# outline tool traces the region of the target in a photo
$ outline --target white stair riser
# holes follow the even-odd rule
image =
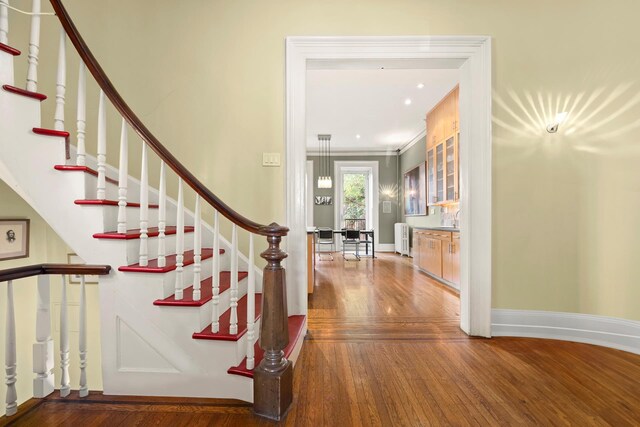
[[[14,66],[13,68],[14,59],[13,55],[0,50],[0,84],[2,85],[6,84],[14,86]]]

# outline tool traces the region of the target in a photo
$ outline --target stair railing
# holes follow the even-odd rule
[[[212,274],[212,332],[218,332],[221,314],[220,301],[220,260],[221,218],[231,222],[231,278],[230,299],[231,317],[230,334],[238,333],[238,309],[239,293],[238,272],[240,260],[238,231],[242,228],[248,235],[248,243],[247,328],[246,344],[247,367],[254,370],[254,410],[257,414],[277,420],[285,414],[292,400],[292,367],[283,352],[289,341],[285,272],[281,262],[288,255],[280,248],[282,238],[287,235],[289,229],[274,223],[265,226],[242,216],[222,201],[177,160],[167,148],[152,134],[121,97],[88,47],[60,0],[49,0],[62,26],[60,30],[56,87],[55,131],[65,135],[65,113],[67,38],[71,41],[81,59],[78,76],[75,165],[97,175],[96,204],[118,204],[117,233],[126,233],[128,208],[134,206],[128,174],[128,131],[131,127],[142,140],[141,151],[141,175],[139,185],[139,217],[140,243],[138,264],[146,267],[155,256],[158,267],[165,266],[170,253],[167,220],[167,173],[169,169],[177,175],[178,185],[175,238],[175,300],[183,299],[185,294],[185,262],[193,262],[194,280],[192,294],[194,301],[202,298],[201,277]],[[254,235],[266,236],[268,247],[260,256],[268,262],[263,271],[261,324],[258,344],[264,351],[264,356],[259,365],[254,368],[255,308]],[[88,69],[100,88],[98,116],[96,162],[88,156],[85,143],[86,131],[86,73]],[[118,177],[107,177],[107,110],[109,102],[122,116]],[[41,7],[40,0],[32,0],[32,16],[26,91],[35,92],[37,87]],[[185,224],[191,220],[185,214],[185,185],[195,192],[196,201],[192,220],[194,225],[193,252],[185,251]],[[148,165],[148,147],[158,156],[160,161],[159,191],[154,205],[150,204]],[[213,208],[213,248],[203,248],[201,211],[204,202]],[[7,0],[0,0],[0,42],[8,39]],[[158,239],[157,253],[150,253],[148,241],[153,224]],[[157,209],[157,225],[150,222],[149,209]],[[211,268],[204,269],[203,259],[209,258],[212,253]],[[109,186],[117,182],[116,190]],[[70,151],[67,137],[66,152]]]
[[[50,304],[50,284],[49,275],[62,275],[60,318],[60,364],[61,368],[60,395],[65,398],[70,392],[69,368],[70,362],[68,308],[66,275],[80,275],[79,329],[80,382],[79,396],[84,397],[88,395],[86,368],[87,364],[87,335],[85,275],[108,275],[112,267],[104,265],[39,264],[3,270],[0,270],[0,283],[7,282],[6,292],[7,299],[5,329],[5,367],[6,371],[5,384],[7,388],[5,414],[9,417],[17,412],[17,402],[18,398],[15,384],[17,379],[17,343],[13,281],[37,275],[36,339],[33,348],[33,371],[36,375],[33,382],[33,395],[37,398],[42,398],[52,393],[55,387],[54,370],[54,348],[52,336]]]

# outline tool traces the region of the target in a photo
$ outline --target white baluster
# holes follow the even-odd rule
[[[76,164],[83,167],[86,163],[85,132],[86,126],[86,67],[84,62],[80,61],[79,69],[77,103],[77,157]]]
[[[83,274],[81,277],[80,301],[79,312],[79,345],[80,367],[79,394],[80,397],[86,397],[89,393],[88,391],[86,369],[87,365],[87,339],[86,294],[85,277]]]
[[[17,395],[15,383],[16,383],[17,362],[16,351],[16,335],[15,312],[13,294],[13,285],[12,281],[8,281],[7,286],[7,299],[6,322],[5,349],[5,368],[6,372],[5,383],[7,387],[6,398],[6,409],[5,414],[8,416],[14,415],[17,411]]]
[[[127,198],[128,176],[128,129],[126,121],[123,118],[122,122],[119,161],[119,170],[118,211],[118,218],[117,233],[126,233],[127,229],[127,221],[126,214]]]
[[[97,187],[97,199],[102,200],[106,199],[106,152],[107,148],[106,121],[106,107],[105,94],[101,89],[99,98],[98,121],[97,154],[97,163],[98,161],[97,170],[98,174]]]
[[[69,346],[68,323],[67,309],[68,309],[67,299],[66,276],[62,275],[62,291],[60,313],[60,353],[61,359],[60,364],[61,372],[60,395],[62,397],[67,397],[70,393],[69,362]]]
[[[166,267],[166,237],[165,233],[166,229],[166,192],[165,169],[165,162],[161,160],[160,169],[159,198],[158,226],[159,230],[158,243],[158,267]]]
[[[237,334],[238,330],[238,318],[237,314],[238,298],[238,252],[237,248],[238,244],[237,237],[237,225],[233,224],[232,228],[231,269],[230,306],[231,311],[230,322],[230,334]]]
[[[54,392],[54,377],[53,373],[54,361],[54,345],[51,333],[50,300],[50,285],[49,276],[45,275],[38,276],[37,293],[36,334],[36,342],[33,346],[33,371],[36,375],[33,382],[33,393],[35,398],[43,398]]]
[[[201,297],[201,225],[201,205],[200,196],[196,194],[196,199],[194,227],[194,264],[193,287],[193,301],[199,301]]]
[[[255,366],[254,345],[255,335],[255,282],[254,259],[254,235],[250,232],[249,249],[248,274],[247,308],[247,360],[246,365],[247,369],[253,369]]]
[[[0,43],[8,44],[8,33],[9,29],[8,16],[8,8],[6,7],[10,2],[7,0],[0,0]]]
[[[37,71],[39,50],[40,28],[40,22],[41,0],[32,0],[32,5],[31,28],[29,46],[28,60],[27,83],[26,89],[33,92],[37,92]]]
[[[140,266],[148,266],[148,172],[147,149],[147,144],[143,141],[142,146],[142,161],[141,170],[140,193],[140,239],[139,262]]]
[[[56,91],[56,104],[54,120],[54,129],[62,131],[64,128],[65,113],[64,109],[65,105],[66,81],[66,34],[64,28],[60,27],[60,33],[57,76]]]
[[[184,286],[183,279],[184,244],[184,206],[183,183],[182,179],[179,178],[177,214],[176,249],[176,272],[175,293],[174,298],[177,300],[183,300],[183,290]]]
[[[219,332],[219,290],[220,268],[219,251],[220,247],[219,240],[219,215],[217,209],[214,213],[214,242],[213,246],[212,271],[212,332],[216,333]]]

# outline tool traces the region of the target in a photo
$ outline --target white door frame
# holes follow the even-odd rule
[[[342,202],[341,198],[342,188],[342,169],[352,170],[363,169],[371,170],[371,181],[372,187],[370,193],[370,198],[369,202],[371,210],[371,223],[375,231],[374,236],[374,243],[378,247],[379,229],[379,161],[335,161],[333,166],[335,181],[334,206],[334,229],[340,227]],[[339,251],[342,248],[341,239],[338,239],[336,247]]]
[[[286,37],[286,98],[285,135],[286,165],[284,181],[286,224],[291,230],[286,240],[289,259],[287,263],[290,313],[307,313],[306,276],[306,220],[304,178],[306,162],[306,75],[307,61],[317,59],[461,59],[465,61],[460,69],[460,104],[461,128],[460,171],[461,274],[460,298],[461,304],[461,327],[467,334],[489,337],[491,333],[492,253],[492,237],[491,97],[491,38],[487,36],[414,36],[356,37]]]
[[[314,200],[315,202],[314,193],[315,184],[314,169],[314,164],[313,160],[307,160],[306,167],[306,222],[306,227],[314,227],[314,205],[315,207]]]

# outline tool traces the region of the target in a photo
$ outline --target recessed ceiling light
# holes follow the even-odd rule
[[[356,136],[357,139],[360,139],[361,137],[360,133],[359,135],[358,133]]]
[[[410,98],[406,98],[408,99],[405,99],[404,104],[407,105],[411,105],[412,101]]]
[[[419,83],[417,86],[418,89],[423,89],[425,85],[423,84],[425,83]]]

